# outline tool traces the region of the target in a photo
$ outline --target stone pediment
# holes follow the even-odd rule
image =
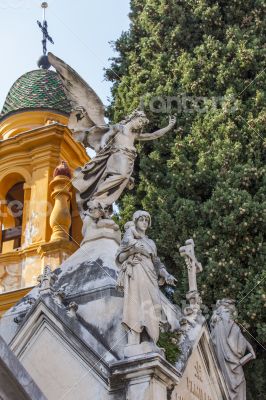
[[[51,299],[46,296],[38,300],[18,331],[10,344],[11,349],[21,362],[30,375],[49,399],[57,399],[61,398],[72,399],[78,387],[80,400],[89,398],[86,393],[90,392],[93,398],[97,398],[98,394],[102,393],[101,397],[103,400],[108,391],[109,363],[117,361],[116,357],[78,321],[76,317],[70,316],[60,309]]]
[[[197,325],[191,330],[186,337],[181,348],[187,347],[189,354],[185,362],[182,360],[176,365],[182,376],[179,383],[175,388],[172,394],[171,400],[225,400],[229,399],[226,387],[217,362],[216,358],[210,339],[210,335],[206,323],[201,326]],[[190,344],[185,344],[186,340],[188,341],[190,337]]]
[[[49,399],[75,399],[78,392],[78,400],[97,398],[106,399],[124,399],[126,388],[133,390],[131,397],[135,400],[135,382],[141,383],[144,388],[157,392],[162,396],[162,388],[155,383],[153,376],[160,376],[159,381],[163,381],[167,388],[169,400],[227,400],[228,396],[224,382],[218,367],[215,355],[210,340],[209,332],[204,319],[200,316],[193,322],[187,321],[186,326],[182,333],[180,357],[175,365],[171,365],[157,354],[144,355],[140,358],[124,360],[106,344],[101,341],[101,336],[93,326],[89,326],[78,311],[78,316],[70,313],[64,305],[56,302],[51,294],[44,294],[37,299],[25,316],[21,316],[21,321],[13,338],[10,343],[10,347],[35,382]],[[94,307],[98,300],[87,303]],[[98,315],[93,315],[96,320]]]

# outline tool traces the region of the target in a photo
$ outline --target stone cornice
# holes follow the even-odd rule
[[[89,158],[84,147],[73,139],[71,132],[65,125],[57,123],[52,123],[52,124],[44,126],[18,134],[5,140],[0,140],[0,158],[14,156],[14,152],[18,153],[19,150],[24,159],[25,155],[24,152],[30,152],[33,159],[38,159],[40,155],[43,155],[48,152],[53,150],[55,146],[60,147],[63,143],[68,147],[68,151],[70,151],[74,162],[76,159],[76,163],[80,164],[80,161],[87,162]]]

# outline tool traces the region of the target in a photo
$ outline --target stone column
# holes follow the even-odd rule
[[[55,203],[52,212],[50,216],[50,225],[53,232],[51,236],[51,241],[65,240],[69,240],[69,235],[68,235],[71,224],[70,203],[71,195],[71,177],[69,169],[66,162],[62,161],[62,163],[55,170],[54,175],[54,179],[50,182],[51,196]]]
[[[116,387],[121,387],[121,383],[125,388],[127,400],[167,400],[172,391],[179,381],[180,375],[177,370],[162,357],[159,354],[154,353],[140,357],[134,357],[117,362],[111,365],[112,375],[110,382],[113,389]]]

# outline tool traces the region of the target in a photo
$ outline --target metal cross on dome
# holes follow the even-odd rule
[[[43,22],[37,21],[37,23],[41,30],[43,34],[42,44],[43,48],[43,58],[42,56],[39,62],[39,64],[41,60],[43,63],[44,57],[46,60],[47,54],[47,39],[50,43],[54,44],[54,42],[51,36],[49,35],[48,30],[48,24],[46,20],[45,11],[47,7],[48,9],[48,4],[47,2],[43,2],[41,5],[41,6],[43,10]],[[48,67],[41,64],[38,66],[43,66],[41,67],[46,68]]]

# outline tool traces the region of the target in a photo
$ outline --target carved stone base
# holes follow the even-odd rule
[[[95,240],[104,238],[111,239],[115,240],[119,245],[121,241],[121,233],[119,229],[118,231],[111,228],[99,228],[96,230],[97,229],[89,231],[88,231],[87,235],[84,238],[81,244],[82,245],[87,242]]]
[[[81,244],[82,245],[85,243],[99,239],[112,239],[119,245],[121,241],[121,232],[119,228],[115,222],[111,219],[103,219],[96,223],[92,221],[90,217],[85,217],[83,221],[83,227],[82,232],[83,236],[83,240]]]
[[[143,342],[140,344],[133,344],[125,346],[124,353],[124,357],[127,358],[134,357],[142,355],[149,353],[157,353],[161,355],[161,356],[165,358],[164,351],[151,342]]]
[[[111,365],[112,373],[110,381],[111,385],[115,388],[117,384],[123,382],[125,383],[126,399],[131,400],[167,400],[171,394],[171,390],[179,383],[180,375],[174,367],[158,354],[151,353],[151,354],[134,358],[130,358],[123,361],[116,362]]]

